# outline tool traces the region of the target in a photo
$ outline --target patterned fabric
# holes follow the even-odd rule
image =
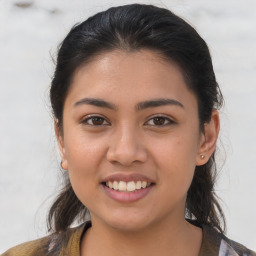
[[[203,239],[201,247],[199,256],[256,256],[256,253],[250,250],[244,246],[227,238],[227,237],[222,234],[221,235],[218,231],[211,227],[206,225],[202,225],[203,233]]]
[[[91,227],[91,222],[87,222],[82,225],[76,228],[70,229],[63,233],[55,234],[30,242],[17,246],[5,252],[2,256],[69,256],[80,256],[80,244],[81,238],[87,229]],[[242,245],[231,240],[219,233],[214,229],[206,225],[202,225],[203,235],[203,239],[199,256],[256,256],[256,254],[248,249]]]
[[[219,253],[220,256],[239,256],[229,244],[227,244],[227,242],[223,240],[221,242]]]

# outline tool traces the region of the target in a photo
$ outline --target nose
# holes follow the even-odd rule
[[[110,138],[110,144],[107,153],[107,160],[112,163],[121,165],[125,166],[129,166],[135,163],[144,163],[147,159],[147,152],[145,147],[143,144],[142,140],[137,132],[132,128],[128,125],[124,125],[116,130]]]

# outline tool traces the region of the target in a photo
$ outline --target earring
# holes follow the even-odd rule
[[[60,166],[62,170],[64,170],[63,165],[62,167],[63,161],[61,159]]]
[[[206,158],[205,157],[205,155],[201,154],[200,157],[202,159]]]

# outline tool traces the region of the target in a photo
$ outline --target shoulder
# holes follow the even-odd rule
[[[208,226],[209,225],[202,225],[203,231],[203,241],[202,248],[204,252],[209,252],[211,253],[207,255],[215,255],[224,256],[228,255],[233,256],[256,256],[256,253],[250,250],[243,245],[228,238],[223,234],[219,233],[218,231],[213,228]]]
[[[43,238],[28,242],[18,245],[10,249],[0,256],[35,256],[56,255],[62,255],[63,250],[66,252],[70,250],[72,253],[72,255],[79,255],[79,246],[82,234],[92,225],[88,222],[74,228],[70,228],[65,231],[59,233],[55,233],[50,235]]]
[[[48,249],[51,240],[51,236],[48,236],[43,238],[28,242],[18,245],[10,249],[1,255],[2,256],[36,256],[45,255],[45,253]]]
[[[223,237],[222,241],[221,239],[220,252],[220,256],[223,255],[223,256],[228,254],[226,253],[229,252],[229,253],[233,251],[237,254],[233,254],[235,255],[248,256],[256,256],[256,253],[250,250],[246,247],[243,245],[228,238],[224,236]]]

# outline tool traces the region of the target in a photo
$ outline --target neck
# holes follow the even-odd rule
[[[82,240],[81,249],[81,255],[92,256],[96,255],[113,256],[119,256],[120,252],[124,256],[145,255],[149,256],[158,255],[164,256],[177,255],[188,255],[195,256],[199,254],[202,238],[202,230],[190,224],[184,219],[179,220],[171,221],[162,221],[156,225],[152,225],[148,228],[134,231],[121,231],[107,226],[102,223],[92,220],[93,225],[86,233]]]

